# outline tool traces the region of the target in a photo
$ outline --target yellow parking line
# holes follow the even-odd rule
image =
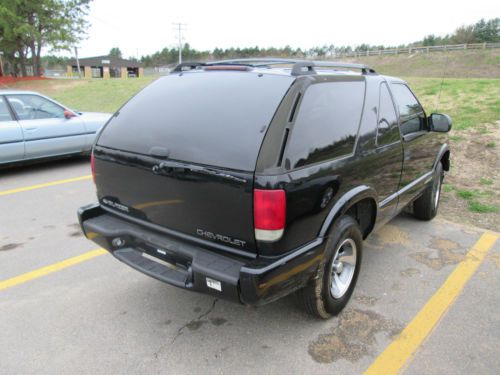
[[[30,186],[7,190],[3,191],[0,191],[0,196],[12,194],[27,191],[41,188],[46,187],[68,183],[84,180],[92,179],[92,175],[86,175],[84,176],[83,176],[55,181],[51,182],[34,185]]]
[[[0,282],[0,290],[4,290],[37,278],[47,275],[82,262],[89,260],[96,257],[107,253],[107,251],[101,248],[99,248],[65,260],[48,266],[43,267],[38,269]]]
[[[382,374],[386,375],[395,374],[399,372],[430,333],[443,315],[452,304],[481,263],[490,249],[498,238],[498,236],[489,232],[485,232],[467,254],[464,260],[460,262],[444,283],[400,334],[379,356],[368,369],[364,375]]]

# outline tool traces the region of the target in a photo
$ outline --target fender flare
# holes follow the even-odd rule
[[[325,237],[335,220],[347,212],[347,210],[355,204],[362,200],[366,198],[370,198],[374,200],[375,204],[375,218],[374,222],[375,224],[377,213],[377,195],[376,191],[372,188],[366,185],[361,185],[347,192],[339,198],[332,208],[324,221],[322,226],[320,230],[319,237]]]
[[[450,150],[448,144],[446,144],[446,143],[442,145],[438,153],[433,165],[433,169],[434,171],[437,166],[437,165],[445,154],[446,152],[450,152]],[[449,163],[448,161],[448,165],[444,165],[444,170],[448,171],[450,167]]]

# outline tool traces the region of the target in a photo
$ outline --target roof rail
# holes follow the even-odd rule
[[[325,61],[314,61],[278,58],[244,58],[242,59],[232,59],[215,61],[203,63],[204,62],[187,62],[178,64],[172,72],[180,72],[205,67],[225,65],[257,67],[268,67],[272,65],[293,65],[292,68],[291,75],[296,76],[317,74],[315,67],[337,68],[346,69],[359,69],[363,75],[377,74],[375,70],[363,64],[348,63]]]
[[[295,76],[316,74],[316,72],[314,69],[315,64],[312,62],[301,61],[294,64],[292,70],[291,75]]]
[[[271,65],[290,64],[295,64],[301,60],[290,59],[276,58],[244,58],[242,59],[232,59],[216,61],[205,63],[208,65],[244,65],[256,67]]]
[[[196,69],[200,67],[205,66],[206,64],[202,62],[184,62],[177,65],[176,66],[172,71],[172,73],[177,72],[183,72],[183,71]],[[185,68],[190,68],[188,69],[183,69]]]
[[[375,70],[367,66],[362,64],[348,63],[335,62],[323,61],[300,61],[295,63],[292,69],[291,75],[297,76],[304,75],[316,74],[315,67],[329,67],[333,68],[354,69],[361,69],[362,74],[366,75],[371,74],[376,74]]]
[[[272,65],[293,64],[292,70],[291,74],[296,76],[300,75],[317,74],[313,67],[326,67],[350,69],[357,69],[361,70],[362,74],[376,74],[375,70],[365,65],[361,64],[336,62],[324,61],[313,61],[292,59],[274,58],[246,58],[244,59],[234,59],[209,62],[206,65],[246,65],[255,67],[259,67]]]

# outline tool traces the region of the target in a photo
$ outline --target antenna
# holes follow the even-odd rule
[[[187,27],[187,24],[181,23],[173,23],[174,31],[176,31],[178,34],[179,55],[179,64],[183,63],[182,62],[182,32],[185,32]]]

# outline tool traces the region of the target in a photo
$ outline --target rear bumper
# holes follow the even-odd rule
[[[220,250],[205,248],[197,244],[125,219],[106,211],[98,203],[78,209],[79,221],[85,236],[107,250],[118,259],[135,269],[159,280],[178,287],[204,293],[250,305],[261,305],[278,299],[305,285],[315,273],[323,254],[323,242],[320,238],[284,256],[277,258],[263,258],[249,259],[227,254],[222,254]]]

